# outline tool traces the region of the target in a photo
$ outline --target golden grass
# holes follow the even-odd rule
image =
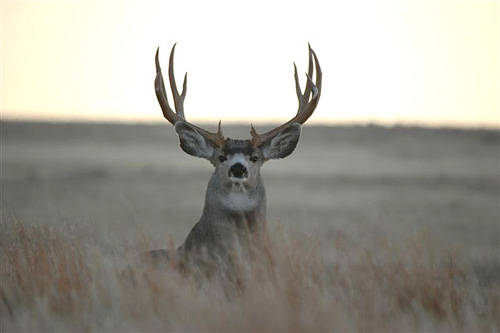
[[[498,283],[481,286],[469,264],[460,262],[460,256],[449,251],[439,251],[429,236],[424,234],[396,245],[387,240],[371,248],[364,248],[339,235],[331,244],[322,244],[313,238],[303,235],[291,235],[278,228],[268,233],[247,252],[241,251],[232,255],[233,264],[230,276],[217,273],[225,270],[215,263],[216,273],[209,279],[183,274],[172,264],[158,270],[142,263],[134,256],[109,255],[80,241],[74,241],[62,232],[40,227],[28,227],[19,223],[3,224],[0,239],[0,330],[128,331],[315,331],[498,331],[500,327],[500,293]],[[335,254],[327,260],[323,254],[326,248]]]

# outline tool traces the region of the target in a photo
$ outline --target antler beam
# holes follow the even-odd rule
[[[216,146],[221,147],[224,145],[224,137],[221,128],[221,123],[219,122],[217,133],[210,132],[186,121],[184,113],[184,109],[183,105],[187,90],[187,72],[184,77],[182,93],[179,94],[176,83],[174,73],[174,56],[176,44],[174,44],[171,50],[169,61],[168,76],[174,102],[175,111],[170,107],[165,89],[164,83],[159,61],[159,47],[157,50],[155,58],[156,69],[155,88],[156,95],[162,110],[164,116],[168,121],[174,125],[179,121],[187,122],[199,132],[204,137],[215,144]]]
[[[296,116],[287,122],[265,133],[258,134],[252,124],[251,128],[252,144],[257,147],[276,136],[279,132],[288,126],[293,123],[298,123],[302,124],[305,123],[314,111],[318,103],[321,94],[322,78],[322,74],[318,59],[315,53],[309,45],[309,60],[308,73],[306,73],[307,81],[303,94],[301,90],[297,72],[297,68],[294,62],[294,75],[296,88],[296,92],[299,104]],[[316,81],[314,84],[312,80],[314,66],[316,71]]]

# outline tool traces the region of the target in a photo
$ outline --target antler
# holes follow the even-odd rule
[[[217,146],[221,148],[224,144],[224,137],[221,128],[221,122],[219,121],[218,129],[216,133],[210,132],[186,121],[184,114],[184,109],[183,105],[187,89],[187,72],[184,77],[182,93],[179,94],[176,84],[174,74],[174,55],[176,44],[174,44],[171,50],[169,61],[168,73],[170,86],[172,93],[174,102],[175,112],[172,109],[169,104],[166,93],[162,74],[159,61],[159,47],[158,47],[155,58],[156,69],[155,88],[156,95],[162,110],[164,116],[168,121],[174,125],[179,121],[187,122],[199,132],[203,136]]]
[[[308,73],[306,73],[307,81],[304,93],[302,94],[298,77],[296,64],[294,62],[294,75],[297,95],[299,103],[298,110],[296,116],[287,122],[265,133],[258,134],[252,124],[250,133],[251,133],[253,145],[257,147],[275,136],[282,130],[292,123],[298,123],[302,124],[306,122],[308,118],[312,115],[318,103],[321,94],[322,74],[320,66],[316,54],[308,44],[309,52],[309,60]],[[314,84],[312,80],[313,70],[313,57],[316,71],[316,81]]]

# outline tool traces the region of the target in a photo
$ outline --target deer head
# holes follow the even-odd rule
[[[256,186],[258,182],[260,168],[263,163],[271,159],[278,159],[287,157],[294,151],[300,136],[301,126],[313,113],[318,103],[321,94],[322,72],[315,53],[309,45],[309,66],[306,74],[307,82],[303,93],[302,93],[295,63],[294,68],[295,87],[298,99],[298,110],[294,118],[267,132],[259,134],[251,124],[251,139],[244,140],[225,138],[222,132],[220,120],[217,132],[210,132],[187,121],[184,112],[183,105],[187,89],[187,72],[184,77],[182,92],[179,94],[174,75],[174,61],[175,43],[170,54],[168,72],[169,83],[172,92],[175,111],[170,107],[168,100],[158,57],[159,48],[156,53],[156,68],[155,91],[164,116],[168,121],[174,125],[180,140],[180,146],[188,154],[209,160],[215,167],[214,175],[218,177],[221,184],[229,190],[246,192]],[[315,67],[316,73],[316,79],[314,83],[312,78]]]

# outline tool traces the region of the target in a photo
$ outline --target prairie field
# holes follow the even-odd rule
[[[207,162],[182,153],[174,129],[168,124],[133,124],[49,123],[1,121],[0,331],[405,331],[477,331],[494,332],[500,330],[500,130],[365,126],[304,126],[298,147],[288,159],[268,162],[262,169],[268,200],[268,231],[249,250],[233,253],[234,275],[228,278],[218,265],[210,278],[200,274],[187,274],[174,263],[156,269],[140,258],[146,250],[178,247],[201,215],[206,188],[213,167]],[[249,137],[248,126],[224,126],[224,133],[231,137]]]

